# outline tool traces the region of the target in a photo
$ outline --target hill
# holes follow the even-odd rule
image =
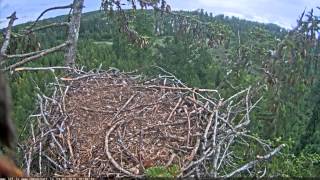
[[[124,71],[138,71],[149,76],[158,76],[158,70],[149,67],[159,66],[176,75],[176,77],[189,85],[201,88],[217,89],[223,97],[228,97],[250,86],[254,95],[263,97],[256,111],[252,112],[250,130],[260,136],[269,139],[275,146],[284,142],[288,144],[287,155],[279,159],[272,165],[270,174],[295,176],[303,174],[316,175],[318,171],[319,153],[319,132],[318,113],[319,97],[316,93],[319,89],[318,75],[319,43],[318,36],[312,36],[319,30],[309,28],[311,20],[306,17],[296,30],[288,31],[272,24],[264,24],[226,17],[221,15],[213,17],[202,11],[198,12],[176,12],[181,16],[175,17],[167,15],[160,16],[152,11],[129,11],[130,17],[129,25],[148,40],[146,46],[140,47],[130,42],[130,38],[119,31],[117,16],[107,15],[103,12],[92,12],[84,14],[82,20],[77,64],[87,69],[116,67]],[[46,88],[49,82],[53,82],[53,74],[42,72],[15,73],[11,77],[11,85],[15,108],[15,118],[22,134],[21,137],[26,137],[27,132],[23,131],[26,120],[35,108],[35,93]],[[16,45],[25,51],[38,48],[45,48],[62,42],[65,38],[66,29],[61,28],[45,30],[11,44],[12,51]],[[29,63],[28,66],[53,66],[62,65],[63,53],[57,53],[44,58],[40,61]],[[63,20],[67,16],[61,16],[41,21],[42,25]],[[307,162],[311,159],[315,162],[301,169],[298,162],[302,161]],[[29,24],[15,26],[16,31]],[[204,34],[211,38],[201,38]],[[185,19],[192,19],[192,24]],[[298,157],[291,156],[294,152]]]

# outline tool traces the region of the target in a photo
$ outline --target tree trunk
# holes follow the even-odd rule
[[[65,65],[73,67],[75,64],[77,47],[78,35],[79,37],[80,23],[81,17],[84,1],[85,0],[74,0],[73,3],[73,8],[70,22],[67,41],[69,42],[69,45],[66,51],[65,56]]]

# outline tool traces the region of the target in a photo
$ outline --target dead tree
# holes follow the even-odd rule
[[[74,0],[73,6],[73,10],[69,26],[68,39],[67,41],[70,43],[65,54],[65,64],[68,66],[74,66],[75,64],[76,55],[77,47],[78,35],[79,37],[80,23],[81,15],[83,7],[84,0]]]
[[[69,66],[74,66],[76,57],[76,49],[79,33],[81,16],[84,0],[74,0],[72,4],[63,6],[59,6],[50,8],[43,11],[31,26],[27,27],[18,34],[18,38],[28,36],[38,31],[50,28],[55,27],[67,26],[68,29],[67,40],[59,45],[50,48],[37,51],[20,54],[7,54],[8,49],[12,35],[12,29],[14,22],[17,19],[15,11],[12,15],[8,17],[9,21],[8,25],[4,33],[4,39],[1,47],[0,56],[0,65],[4,65],[3,70],[7,71],[12,70],[24,64],[38,59],[52,53],[59,51],[65,51],[65,64]],[[36,27],[39,21],[43,15],[50,11],[59,9],[71,9],[70,22],[54,23],[38,27]],[[11,60],[15,60],[15,63],[11,64]]]
[[[5,71],[12,70],[24,64],[38,59],[49,54],[59,51],[65,51],[65,66],[74,66],[76,61],[77,45],[79,35],[80,25],[81,16],[84,3],[84,0],[73,0],[73,3],[69,5],[55,7],[49,8],[43,11],[35,21],[32,25],[23,30],[21,34],[18,34],[18,38],[28,36],[38,31],[50,28],[55,27],[67,26],[68,32],[66,41],[57,46],[46,49],[41,50],[22,54],[7,54],[7,51],[10,44],[10,40],[12,36],[12,29],[14,22],[17,19],[15,11],[11,16],[8,17],[9,23],[4,33],[4,39],[1,47],[0,56],[0,64]],[[134,43],[139,44],[139,46],[143,46],[147,44],[146,39],[141,38],[138,33],[133,30],[128,28],[126,21],[127,20],[124,12],[122,11],[121,6],[123,4],[121,0],[102,0],[102,8],[106,10],[111,7],[115,7],[122,12],[119,16],[121,20],[121,28],[122,32],[128,35],[130,41]],[[36,27],[39,21],[43,15],[50,11],[59,9],[71,9],[70,14],[69,22],[56,23],[52,23],[44,26]],[[170,6],[165,4],[167,3],[163,0],[151,1],[145,0],[138,0],[142,8],[152,7],[153,9],[158,10],[169,12]],[[133,9],[137,8],[136,7],[136,2],[133,1],[127,3],[131,4]],[[14,63],[11,62],[15,59]],[[161,3],[161,9],[159,6]]]

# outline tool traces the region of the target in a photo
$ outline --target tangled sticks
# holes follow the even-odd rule
[[[110,70],[105,72],[87,73],[73,68],[73,77],[56,78],[56,82],[52,83],[53,91],[52,98],[42,94],[38,94],[39,104],[39,114],[30,117],[37,120],[35,128],[31,122],[32,138],[20,146],[24,152],[26,172],[31,175],[80,176],[134,177],[139,178],[144,176],[145,170],[151,167],[165,167],[176,166],[180,169],[176,177],[228,177],[236,175],[242,172],[263,176],[266,171],[260,171],[263,167],[259,168],[256,166],[279,152],[284,145],[272,150],[267,143],[248,133],[247,126],[250,122],[249,114],[261,98],[254,103],[251,102],[250,88],[243,90],[225,100],[221,98],[216,90],[200,89],[195,89],[187,87],[172,75],[142,81],[139,77]],[[261,151],[248,153],[252,144],[262,146]],[[256,156],[257,152],[267,154],[262,156]],[[55,68],[49,68],[53,73]],[[254,161],[248,161],[251,157]]]

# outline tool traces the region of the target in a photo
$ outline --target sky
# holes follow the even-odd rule
[[[299,16],[303,11],[305,9],[309,10],[318,6],[320,6],[320,0],[167,0],[168,4],[170,4],[173,10],[192,10],[203,9],[209,13],[213,13],[214,15],[223,14],[230,16],[235,16],[244,19],[267,23],[273,23],[285,28],[290,29],[294,27]],[[16,10],[18,19],[15,23],[17,24],[33,20],[44,10],[51,7],[71,4],[72,0],[0,0],[0,28],[7,26],[7,22],[6,17]],[[101,2],[101,0],[85,0],[85,5],[84,12],[90,12],[88,11],[98,10]],[[48,13],[44,18],[50,17],[54,17],[58,15],[67,14],[68,10],[57,10]],[[122,0],[123,2],[127,2],[126,0]]]

